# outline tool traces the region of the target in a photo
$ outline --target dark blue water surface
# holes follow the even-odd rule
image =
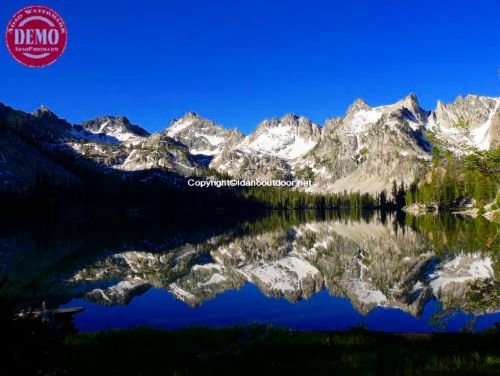
[[[453,314],[446,321],[435,324],[431,317],[441,310],[440,304],[434,300],[428,302],[421,317],[417,318],[400,309],[377,307],[364,316],[356,310],[348,299],[331,296],[325,289],[308,299],[293,303],[283,299],[270,298],[262,294],[254,285],[247,283],[241,289],[227,291],[197,307],[193,308],[178,300],[168,291],[154,288],[132,300],[129,304],[109,307],[91,303],[81,299],[74,299],[64,306],[83,306],[85,311],[75,316],[76,325],[82,331],[92,331],[115,328],[128,328],[140,326],[150,326],[168,329],[177,329],[193,326],[201,326],[220,327],[254,323],[266,324],[300,330],[344,330],[361,325],[370,329],[391,332],[459,331],[474,317],[470,314],[460,313]],[[479,331],[490,327],[500,320],[500,313],[480,315],[474,327]]]

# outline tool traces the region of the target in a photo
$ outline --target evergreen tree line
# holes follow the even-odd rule
[[[343,209],[349,208],[394,210],[404,207],[405,188],[403,184],[397,186],[395,182],[391,198],[384,189],[380,194],[372,194],[356,192],[347,192],[327,194],[316,194],[284,188],[261,187],[243,188],[201,188],[189,187],[181,177],[170,177],[164,176],[148,180],[146,184],[142,179],[148,176],[146,172],[132,176],[116,174],[104,174],[82,168],[78,173],[78,180],[71,178],[63,179],[54,176],[38,174],[31,189],[19,191],[5,191],[0,193],[0,204],[3,214],[2,219],[11,219],[17,215],[25,219],[27,213],[32,218],[51,218],[60,217],[69,218],[77,216],[92,217],[99,219],[113,217],[124,217],[137,215],[162,216],[208,212],[216,210],[240,210],[253,211],[258,210]],[[175,185],[171,180],[176,178],[180,178]]]
[[[324,209],[347,208],[378,209],[389,210],[402,209],[405,205],[406,187],[403,182],[399,186],[393,181],[391,195],[389,195],[385,189],[382,192],[373,194],[354,191],[349,192],[345,190],[341,193],[331,193],[323,194],[313,193],[283,188],[261,187],[254,187],[250,188],[246,191],[245,196],[264,204],[267,209],[275,209],[279,210],[288,209]]]
[[[469,200],[474,199],[477,207],[481,208],[486,204],[496,199],[500,206],[500,198],[498,194],[500,187],[500,147],[489,151],[476,152],[464,157],[458,157],[448,152],[443,154],[441,158],[434,158],[434,167],[430,173],[422,179],[419,184],[415,183],[410,185],[406,199],[407,204],[420,203],[445,207],[450,207],[463,205]]]

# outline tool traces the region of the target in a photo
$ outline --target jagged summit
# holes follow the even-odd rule
[[[32,112],[32,116],[36,119],[35,122],[39,130],[43,129],[43,132],[45,132],[52,137],[62,138],[66,137],[70,137],[70,133],[73,127],[68,121],[59,117],[46,106],[42,104],[39,108]]]
[[[428,128],[444,139],[451,149],[462,150],[466,146],[473,146],[483,150],[500,145],[500,97],[495,98],[476,95],[468,95],[464,97],[458,96],[454,102],[450,103],[445,103],[438,101],[436,110],[432,112],[429,117]],[[456,126],[460,123],[461,127]]]
[[[192,154],[200,154],[210,156],[220,153],[227,148],[241,141],[244,137],[242,133],[235,129],[227,129],[210,120],[204,118],[194,112],[188,112],[180,119],[172,121],[171,125],[164,131],[166,135],[182,143],[187,146]]]
[[[52,112],[46,105],[42,104],[39,108],[38,110],[42,112],[48,112],[52,113]]]
[[[359,98],[358,98],[350,105],[347,111],[347,113],[351,113],[356,112],[361,110],[365,110],[367,111],[373,108],[363,99]]]
[[[122,116],[103,115],[92,119],[86,122],[86,123],[95,122],[100,122],[113,121],[127,126],[132,125],[130,121],[127,117],[123,116]]]
[[[298,120],[302,118],[303,120],[304,118],[305,117],[300,117],[292,113],[287,113],[280,119],[284,122],[289,122],[287,121],[293,122]]]
[[[411,122],[419,123],[424,124],[427,120],[428,112],[421,107],[417,97],[415,93],[411,93],[392,106],[388,107],[393,111],[401,110],[401,115]]]
[[[193,126],[197,127],[205,125],[210,125],[217,126],[214,122],[204,118],[195,112],[187,112],[179,119],[173,119],[169,126],[164,130],[168,135],[172,137],[179,132],[183,131],[189,127],[193,127]]]
[[[187,112],[180,118],[174,118],[169,126],[167,126],[167,129],[176,123],[183,121],[194,120],[205,120],[201,115],[195,112],[189,111],[191,112]]]
[[[194,112],[188,112],[182,117],[185,118],[201,118],[201,117],[198,113]]]
[[[292,126],[297,127],[301,125],[305,125],[314,124],[311,120],[303,116],[299,116],[295,114],[291,113],[287,113],[280,118],[275,117],[268,119],[263,120],[257,127],[255,133],[258,133],[264,129],[268,128],[288,126]],[[316,124],[318,128],[320,126]]]
[[[397,102],[396,101],[395,107],[405,108],[412,111],[416,111],[420,109],[420,105],[418,99],[418,98],[415,93],[410,93],[405,97]]]
[[[279,158],[289,160],[297,158],[309,152],[317,143],[321,137],[321,127],[305,117],[289,113],[280,118],[275,118],[268,120],[264,120],[253,133],[246,137],[242,143],[236,146],[238,151],[247,155],[254,155],[267,156],[270,158]]]
[[[81,124],[81,127],[87,131],[96,134],[104,134],[113,137],[119,141],[128,141],[135,138],[142,137],[146,137],[150,135],[147,131],[139,126],[132,124],[129,119],[123,116],[108,116],[101,116],[85,122]]]
[[[402,100],[404,105],[409,107],[418,106],[419,106],[419,103],[417,95],[415,93],[411,92]]]
[[[411,93],[407,95],[407,96],[393,104],[379,106],[377,107],[373,107],[367,103],[364,99],[360,98],[356,99],[348,108],[346,114],[351,114],[360,111],[369,111],[375,109],[386,109],[392,111],[397,109],[406,108],[410,110],[416,110],[421,109],[419,103],[418,98],[415,93]]]
[[[40,107],[32,112],[32,115],[36,117],[51,117],[58,118],[58,116],[50,109],[45,105],[43,103]]]
[[[281,117],[274,117],[267,119],[263,120],[257,127],[255,131],[255,133],[257,133],[263,129],[268,128],[276,127],[278,126],[290,124],[297,123],[299,118],[297,115],[291,113],[287,113],[280,118]]]
[[[365,128],[377,122],[382,119],[399,119],[408,121],[412,126],[413,129],[423,125],[427,120],[428,113],[420,107],[417,96],[412,92],[409,95],[393,104],[371,107],[367,102],[362,99],[357,99],[348,109],[342,121],[345,126],[352,132],[356,133]],[[330,119],[327,123],[331,124],[334,119]]]

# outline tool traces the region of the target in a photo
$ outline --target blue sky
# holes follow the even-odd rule
[[[40,69],[23,67],[11,58],[3,42],[0,48],[0,101],[29,112],[44,103],[60,116],[75,123],[100,115],[125,115],[133,122],[153,131],[159,130],[188,111],[194,111],[227,127],[237,127],[248,134],[261,120],[290,112],[306,116],[321,124],[328,118],[343,114],[350,103],[360,96],[373,105],[391,103],[414,91],[425,108],[434,108],[437,100],[452,101],[456,96],[471,93],[500,97],[500,2],[495,0],[453,1],[408,1],[360,0],[356,1],[232,0],[225,1],[179,0],[96,0],[74,1],[60,0],[24,1],[4,0],[0,12],[0,24],[4,28],[12,15],[23,6],[40,3],[54,8],[65,19],[69,32],[68,46],[63,56],[51,66]]]

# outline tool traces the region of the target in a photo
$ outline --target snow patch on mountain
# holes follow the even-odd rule
[[[219,154],[222,150],[220,146],[224,144],[225,140],[224,138],[216,135],[212,135],[199,133],[196,133],[195,137],[205,139],[211,147],[202,149],[191,148],[190,153],[194,155],[202,155],[213,156]]]
[[[260,135],[253,139],[247,138],[238,148],[248,153],[256,153],[269,154],[281,158],[289,160],[294,159],[305,154],[313,148],[317,143],[313,140],[306,140],[296,135],[289,126],[280,126],[269,129],[269,131]]]
[[[434,133],[436,137],[444,147],[458,154],[466,154],[470,152],[471,147],[481,150],[488,150],[494,141],[499,142],[497,134],[496,139],[493,130],[493,120],[499,109],[500,99],[474,95],[469,95],[465,97],[458,97],[455,102],[446,104],[438,101],[436,110],[432,112],[426,128]]]
[[[173,122],[173,123],[168,129],[167,127],[166,134],[174,139],[176,135],[189,127],[195,122],[195,119],[190,118],[186,119],[187,118],[183,118],[181,119]]]
[[[493,118],[500,107],[500,98],[497,98],[496,101],[497,102],[494,109],[490,114],[487,121],[481,126],[472,131],[473,145],[477,147],[478,149],[483,150],[487,150],[490,148],[491,140],[490,130],[491,128]]]
[[[302,156],[306,154],[318,144],[321,134],[321,127],[314,123],[303,117],[299,117],[289,114],[280,119],[267,120],[260,124],[256,131],[252,134],[246,137],[235,149],[251,155],[267,155],[289,161]]]
[[[135,145],[145,138],[149,136],[148,132],[139,126],[131,124],[127,118],[122,116],[117,117],[111,116],[104,116],[87,121],[76,127],[76,130],[72,133],[77,138],[86,140],[91,142],[115,144],[125,143]]]
[[[164,132],[167,136],[172,138],[188,147],[190,153],[194,155],[200,155],[213,156],[221,154],[225,150],[240,142],[243,138],[243,134],[235,129],[227,129],[199,116],[198,114],[192,112],[187,114],[178,120],[174,120],[170,126]]]
[[[362,110],[355,112],[352,118],[348,124],[348,129],[351,133],[356,134],[363,130],[365,126],[375,123],[381,118],[384,113],[385,106],[377,107],[370,110]]]

